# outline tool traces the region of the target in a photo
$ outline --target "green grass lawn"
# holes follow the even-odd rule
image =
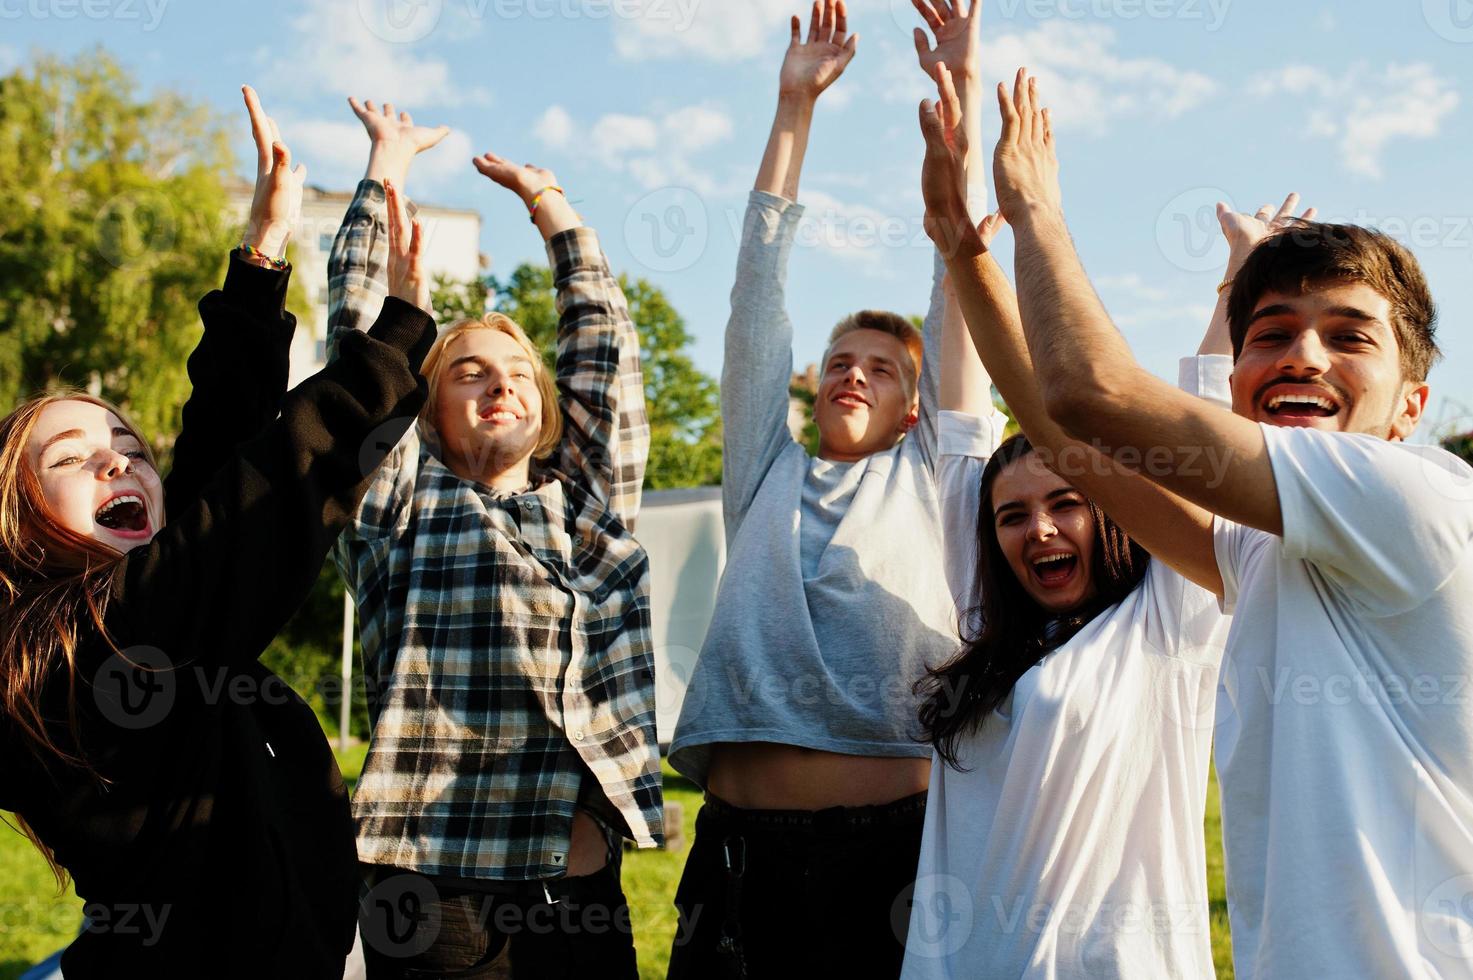
[[[23,837],[0,826],[0,980],[14,980],[28,967],[71,940],[81,922],[80,904],[73,893],[59,894],[44,862]],[[666,767],[665,776],[666,800],[682,804],[685,846],[680,851],[636,851],[626,853],[623,878],[634,925],[642,980],[663,980],[677,921],[671,902],[694,831],[694,820],[701,801],[696,787]],[[1206,822],[1207,854],[1213,952],[1219,978],[1230,980],[1232,973],[1223,877],[1218,793],[1215,772],[1209,787]],[[366,748],[358,745],[339,756],[345,776],[353,782],[362,766]]]

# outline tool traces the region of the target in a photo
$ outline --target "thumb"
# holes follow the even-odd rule
[[[929,149],[938,144],[944,144],[944,131],[936,103],[929,99],[925,99],[920,103],[919,110],[920,127]]]

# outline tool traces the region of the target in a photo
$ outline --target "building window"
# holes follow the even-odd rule
[[[319,237],[318,250],[325,254],[330,253],[334,239],[334,235],[330,233],[322,233]]]

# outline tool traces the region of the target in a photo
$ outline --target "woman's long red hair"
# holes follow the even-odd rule
[[[31,437],[42,412],[55,402],[75,400],[93,403],[113,413],[140,439],[150,465],[155,465],[147,440],[122,410],[105,400],[74,389],[59,389],[30,398],[0,421],[0,713],[43,767],[59,765],[81,768],[100,778],[84,755],[77,713],[79,678],[77,664],[78,646],[95,633],[111,643],[104,625],[107,597],[122,560],[121,553],[62,526],[47,505],[28,450]],[[66,718],[47,717],[42,696],[58,671],[65,671]],[[60,886],[65,887],[66,873],[22,817],[19,826],[45,856]]]

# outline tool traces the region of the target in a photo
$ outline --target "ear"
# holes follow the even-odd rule
[[[919,418],[919,406],[918,401],[912,403],[911,408],[901,422],[900,431],[903,434],[907,434],[918,424]]]
[[[1416,428],[1425,410],[1430,391],[1426,381],[1416,382],[1407,381],[1403,383],[1398,413],[1393,419],[1389,438],[1393,441],[1404,441],[1410,437]]]

